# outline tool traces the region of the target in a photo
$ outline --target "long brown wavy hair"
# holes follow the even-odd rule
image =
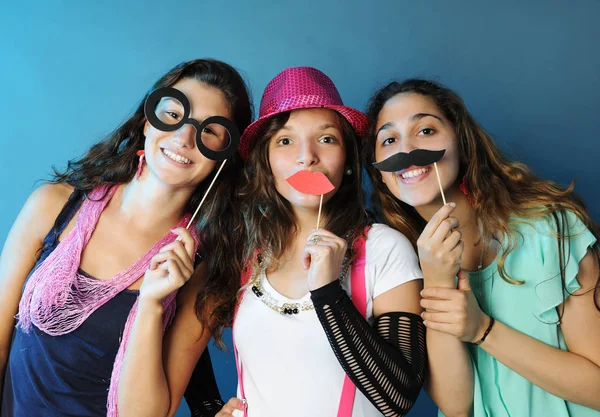
[[[87,194],[96,187],[103,184],[114,185],[126,183],[133,179],[137,169],[138,157],[135,152],[144,148],[145,137],[143,131],[146,120],[144,113],[144,103],[150,93],[159,88],[172,86],[182,79],[191,78],[217,89],[224,94],[234,121],[241,132],[251,123],[253,108],[246,84],[242,76],[231,66],[215,59],[199,59],[179,64],[161,77],[143,97],[132,116],[104,139],[90,148],[86,155],[79,159],[69,161],[65,171],[55,170],[53,183],[66,183]],[[233,254],[240,250],[243,234],[236,216],[240,215],[235,200],[237,179],[241,176],[242,166],[241,158],[237,154],[228,160],[211,192],[211,197],[206,200],[198,215],[195,227],[201,243],[197,255],[207,263],[207,275],[196,300],[196,312],[199,319],[205,326],[212,322],[211,331],[220,346],[223,327],[230,325],[233,308],[241,271],[241,264]],[[188,212],[194,212],[217,171],[214,171],[197,187],[184,209]]]
[[[260,130],[255,144],[249,155],[244,171],[245,181],[239,192],[242,203],[242,210],[247,232],[245,257],[245,264],[254,265],[256,251],[260,251],[262,258],[269,263],[275,263],[283,254],[287,246],[293,239],[298,230],[291,204],[277,192],[269,161],[269,143],[273,135],[286,125],[291,112],[285,112],[271,118]],[[345,166],[353,171],[350,175],[344,175],[341,185],[332,198],[323,205],[324,228],[339,236],[345,237],[350,249],[355,240],[361,236],[367,224],[367,219],[361,182],[360,147],[360,138],[346,119],[337,113],[346,150]]]
[[[498,260],[498,267],[501,278],[512,284],[519,285],[524,282],[508,276],[504,268],[506,258],[517,246],[519,234],[515,226],[530,219],[547,218],[555,223],[559,252],[560,276],[565,289],[565,261],[568,257],[570,234],[565,212],[573,212],[596,237],[600,239],[600,228],[589,215],[583,199],[573,192],[574,182],[566,189],[551,181],[540,179],[524,164],[510,160],[501,153],[491,137],[475,120],[458,94],[437,82],[421,79],[409,79],[402,82],[392,82],[376,92],[369,102],[367,112],[371,127],[367,133],[364,157],[364,165],[373,184],[372,203],[375,210],[388,224],[405,234],[416,247],[416,242],[426,223],[414,208],[396,199],[383,182],[380,173],[372,164],[375,160],[375,127],[379,113],[388,100],[401,93],[414,93],[431,98],[454,127],[458,141],[460,165],[457,181],[464,180],[473,202],[476,217],[482,238],[488,241],[499,236],[507,238],[508,243]],[[600,309],[599,300],[600,276],[595,288],[595,305]],[[600,247],[597,243],[592,249],[600,262]]]

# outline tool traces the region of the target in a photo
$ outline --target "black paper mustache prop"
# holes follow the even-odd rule
[[[388,172],[395,172],[404,170],[412,166],[425,166],[433,164],[435,169],[438,182],[444,205],[446,204],[446,201],[437,166],[437,162],[442,158],[445,153],[445,149],[434,151],[422,149],[416,149],[408,153],[399,152],[380,162],[373,163],[374,166],[381,171]]]
[[[426,166],[437,162],[443,157],[445,150],[432,151],[423,149],[416,149],[408,153],[399,152],[380,162],[377,162],[373,164],[379,170],[387,172],[395,172],[403,170],[411,166]]]

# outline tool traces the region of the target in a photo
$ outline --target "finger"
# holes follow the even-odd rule
[[[446,219],[455,208],[455,203],[452,202],[445,205],[436,212],[427,224],[424,229],[421,235],[427,238],[431,238],[439,226],[442,221]]]
[[[444,323],[432,322],[425,320],[423,323],[429,331],[430,330],[434,330],[453,335],[455,335],[455,328],[454,324]]]
[[[461,269],[458,274],[458,283],[457,287],[459,290],[466,291],[471,291],[471,288],[469,280],[469,276],[467,272]]]
[[[327,230],[323,229],[313,229],[306,240],[310,239],[315,235],[317,235],[323,238],[329,238],[335,240],[344,241],[345,243],[345,239]]]
[[[164,268],[168,273],[170,280],[180,286],[186,283],[191,276],[191,274],[187,274],[183,272],[183,269],[179,263],[174,259],[169,259],[162,264],[160,268]]]
[[[306,241],[306,245],[315,245],[322,244],[325,242],[334,243],[338,249],[343,251],[345,253],[348,246],[347,242],[343,239],[337,236],[330,233],[326,235],[322,235],[321,233],[315,231],[308,236]]]
[[[443,312],[423,312],[421,315],[424,321],[430,322],[441,323],[456,323],[456,318],[453,313]]]
[[[171,260],[175,262],[181,270],[183,274],[191,275],[193,272],[193,266],[188,262],[183,261],[178,255],[178,254],[173,251],[168,251],[163,253],[166,255],[166,260],[157,268],[168,269],[168,265],[167,262]],[[184,257],[188,258],[187,257],[187,253],[184,252]]]
[[[241,399],[233,397],[227,403],[235,409],[243,410],[245,407],[245,403]]]
[[[433,310],[440,312],[445,312],[456,311],[460,308],[451,301],[449,300],[427,299],[423,298],[420,302],[421,307],[430,311]]]
[[[174,251],[173,251],[175,255],[182,264],[185,265],[186,269],[192,271],[194,270],[194,265],[193,256],[191,257],[188,250],[185,246],[185,243],[179,242],[175,247]]]
[[[302,255],[302,264],[305,270],[307,270],[310,268],[311,260],[311,253],[309,252],[307,247],[306,246],[303,250]]]
[[[304,248],[302,254],[302,264],[307,271],[312,263],[313,258],[323,258],[327,256],[327,252],[331,251],[330,244],[319,242],[321,244],[307,244]]]
[[[222,408],[220,412],[216,415],[219,416],[230,416],[236,410],[244,410],[245,406],[241,400],[237,398],[231,398]]]
[[[431,240],[435,242],[440,242],[440,243],[444,242],[454,228],[455,229],[459,227],[459,220],[455,217],[448,217],[441,221],[438,227],[435,231],[431,237]]]
[[[464,243],[462,240],[457,243],[457,244],[450,252],[452,256],[456,257],[458,259],[462,259],[462,257],[464,250]]]
[[[305,251],[311,255],[312,257],[316,256],[320,258],[333,256],[337,253],[341,252],[341,248],[339,242],[327,241],[319,241],[318,244],[313,244],[305,246]]]
[[[308,244],[304,247],[303,251],[302,260],[303,267],[307,270],[309,269],[314,259],[326,259],[335,256],[336,252],[342,251],[341,250],[339,243],[334,242],[330,241],[322,241],[317,244]],[[341,257],[343,258],[344,250]]]
[[[460,291],[456,289],[452,288],[433,287],[429,288],[426,288],[421,291],[421,295],[423,298],[443,300],[453,300],[457,299],[460,295]]]
[[[320,244],[324,242],[330,242],[334,243],[341,249],[345,249],[347,245],[346,241],[334,235],[333,236],[327,235],[322,235],[319,233],[311,233],[307,238],[306,245],[316,245]]]
[[[186,249],[182,241],[176,241],[167,245],[160,249],[159,253],[166,252],[170,251],[175,253],[177,257],[181,259],[182,262],[186,265],[187,269],[194,269],[194,266],[192,258],[190,258],[189,254]]]
[[[195,241],[190,231],[182,227],[178,227],[180,228],[172,229],[172,233],[176,234],[181,240],[188,255],[193,260],[195,256]]]
[[[445,251],[449,252],[453,250],[461,240],[462,238],[462,234],[458,229],[454,229],[447,238],[443,241],[442,245],[442,249]]]
[[[158,269],[156,268],[167,260],[169,256],[169,252],[165,252],[161,253],[160,252],[158,253],[152,257],[150,264],[150,268],[151,270]]]

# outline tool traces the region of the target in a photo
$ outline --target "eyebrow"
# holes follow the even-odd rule
[[[395,126],[395,123],[393,122],[387,122],[378,129],[376,133],[376,136],[378,136],[381,131]]]
[[[425,117],[433,117],[437,119],[441,122],[443,123],[443,121],[440,117],[433,114],[427,113],[417,113],[410,118],[411,121],[419,120]],[[387,122],[378,129],[376,133],[376,137],[383,130],[391,128],[396,126],[394,122]]]
[[[437,119],[441,122],[443,123],[443,120],[438,116],[433,114],[427,113],[418,113],[414,115],[413,115],[411,119],[413,121],[421,119],[425,117],[433,117]]]
[[[327,123],[319,126],[320,131],[321,130],[325,130],[331,128],[337,129],[339,130],[338,126],[337,126],[333,124],[327,124]]]
[[[176,98],[170,97],[164,97],[159,101],[159,105],[160,103],[171,102],[181,105],[183,104],[178,100]]]

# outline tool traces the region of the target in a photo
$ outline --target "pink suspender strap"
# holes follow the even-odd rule
[[[362,316],[366,317],[367,302],[366,279],[365,274],[366,252],[366,240],[362,238],[356,241],[353,248],[356,256],[352,266],[351,275],[351,291],[353,303]],[[347,375],[345,375],[337,417],[351,417],[352,413],[355,395],[356,391],[356,387]],[[243,367],[241,363],[235,342],[234,328],[235,326],[235,314],[232,329],[232,335],[235,359],[238,377],[239,397],[244,400],[245,396],[243,382]],[[246,268],[242,275],[242,286],[247,283],[252,274],[251,268]],[[244,407],[243,416],[247,417],[247,408]],[[238,308],[241,303],[241,297],[238,303]]]
[[[356,257],[352,265],[351,280],[351,288],[352,300],[354,305],[362,316],[366,318],[367,299],[365,269],[366,255],[366,240],[363,238],[357,240],[354,246]],[[355,398],[356,387],[347,375],[345,375],[337,417],[351,417]]]

